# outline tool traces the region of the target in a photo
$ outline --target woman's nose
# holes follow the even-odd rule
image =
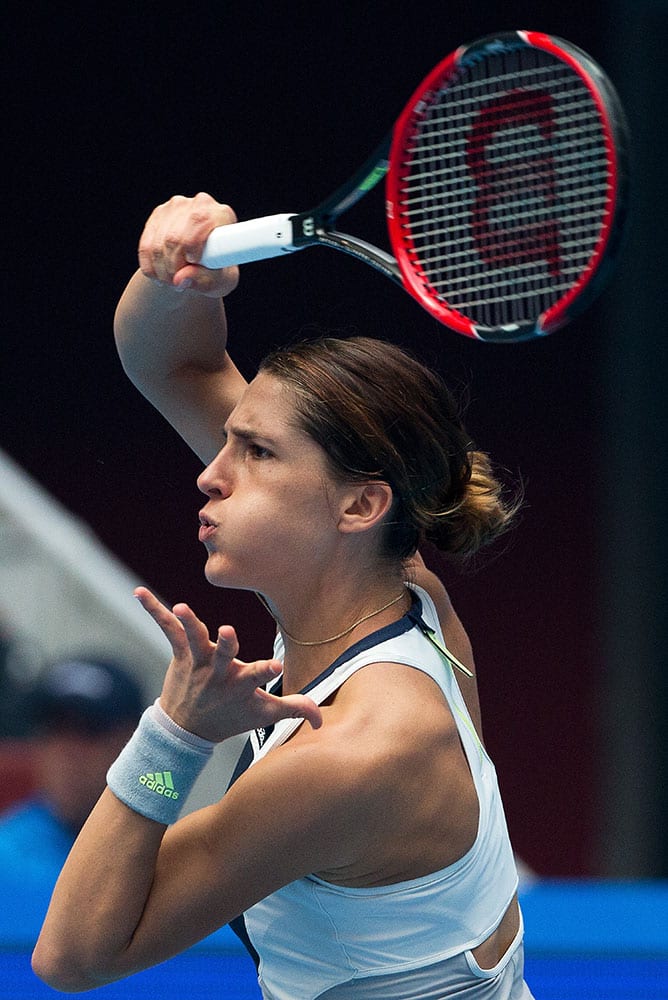
[[[229,495],[230,490],[229,481],[229,477],[225,473],[223,457],[223,449],[218,454],[200,474],[197,479],[197,485],[200,491],[206,495],[212,497],[223,497]]]

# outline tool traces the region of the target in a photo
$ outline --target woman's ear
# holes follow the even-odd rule
[[[365,531],[376,526],[387,514],[391,508],[393,500],[393,493],[389,484],[378,480],[354,485],[346,491],[338,526],[343,533],[351,533]]]

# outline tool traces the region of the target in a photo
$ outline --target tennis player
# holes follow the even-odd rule
[[[170,958],[233,919],[259,963],[259,982],[264,1000],[447,1000],[527,1000],[516,870],[494,769],[484,747],[471,645],[440,581],[423,565],[418,545],[429,539],[454,556],[474,553],[506,528],[514,511],[484,454],[473,448],[448,389],[435,375],[398,347],[364,338],[326,339],[277,350],[247,385],[228,355],[222,297],[236,286],[236,270],[208,271],[196,264],[210,229],[234,220],[233,212],[206,195],[173,198],[153,211],[140,241],[140,267],[120,300],[116,321],[118,350],[130,378],[206,463],[197,483],[206,498],[199,517],[199,536],[206,550],[206,576],[214,586],[254,590],[278,623],[272,659],[243,663],[233,626],[222,625],[214,638],[186,603],[167,609],[144,587],[136,595],[173,645],[161,695],[109,771],[108,781],[59,878],[33,959],[35,972],[58,991],[88,990]],[[252,730],[231,787],[218,802],[179,819],[180,808],[216,743]]]

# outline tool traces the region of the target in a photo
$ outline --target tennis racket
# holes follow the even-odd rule
[[[619,249],[627,203],[626,123],[618,97],[601,68],[577,46],[543,33],[518,31],[489,36],[456,50],[435,67],[412,96],[389,135],[349,182],[309,212],[274,215],[218,228],[209,235],[201,262],[210,269],[277,256],[311,246],[328,246],[359,258],[401,285],[437,320],[459,333],[485,341],[519,341],[552,333],[586,308],[607,280]],[[386,211],[391,253],[335,229],[337,220],[385,177]]]

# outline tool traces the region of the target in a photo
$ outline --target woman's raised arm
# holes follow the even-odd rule
[[[146,224],[139,245],[140,269],[133,275],[117,307],[114,326],[117,348],[126,374],[143,395],[158,409],[202,460],[207,464],[221,447],[221,428],[247,384],[227,354],[227,328],[223,297],[237,286],[238,269],[207,270],[197,263],[209,232],[215,227],[236,221],[233,211],[204,193],[192,198],[177,196],[155,209]]]

